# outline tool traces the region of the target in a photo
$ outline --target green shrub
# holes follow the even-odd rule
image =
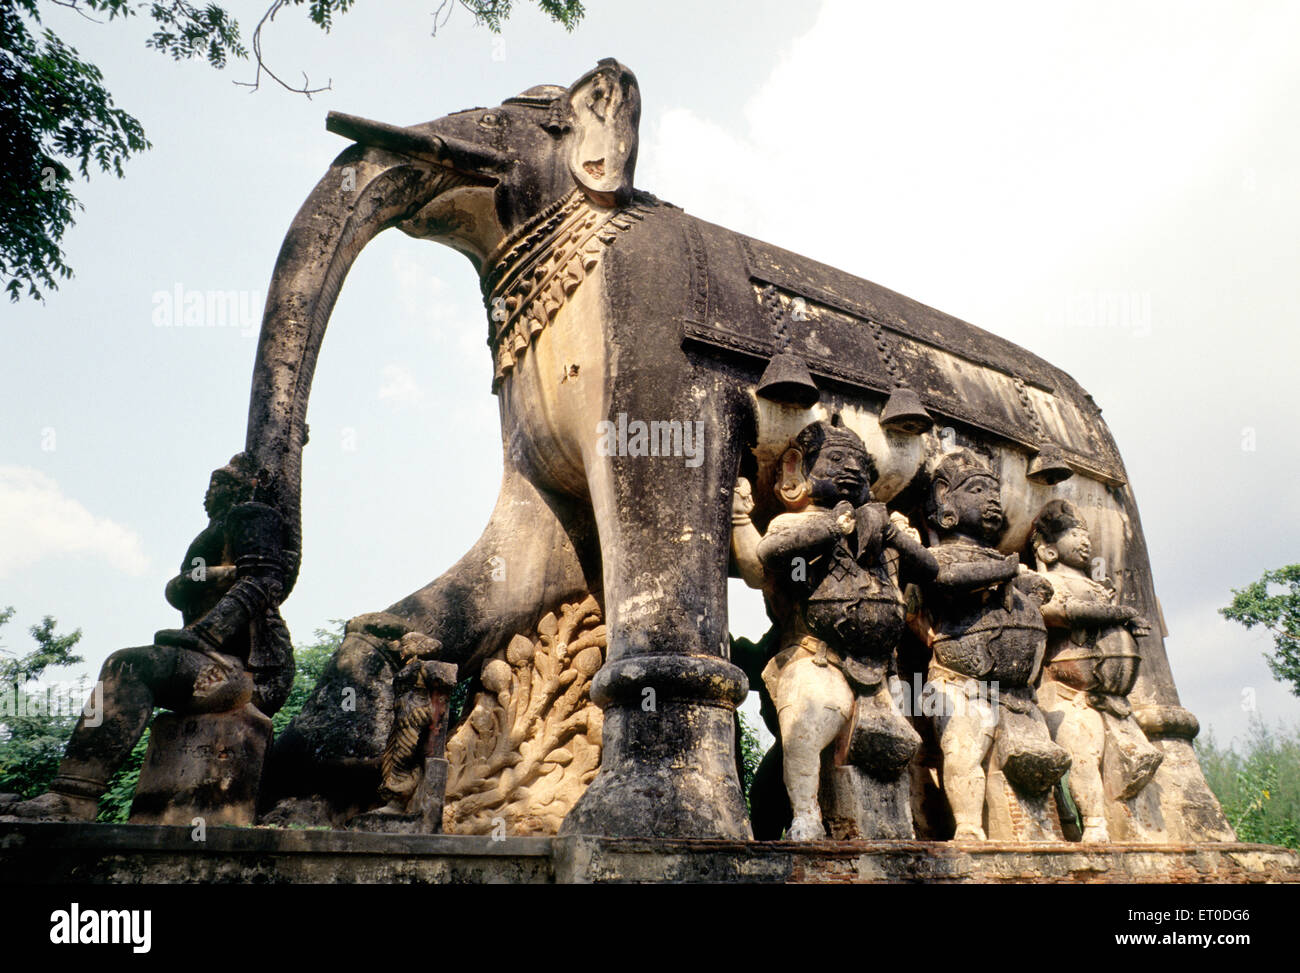
[[[16,656],[8,650],[0,649],[0,692],[5,700],[0,712],[0,792],[12,792],[28,797],[45,792],[56,774],[66,742],[76,721],[76,712],[68,712],[67,698],[56,701],[63,705],[49,705],[53,700],[34,685],[49,669],[77,665],[85,660],[71,651],[82,636],[79,629],[68,635],[56,635],[54,618],[46,616],[40,624],[28,629],[37,647],[25,656]],[[0,609],[0,628],[11,619],[15,609]]]
[[[7,689],[16,703],[10,716],[0,709],[0,792],[14,792],[28,798],[46,792],[56,775],[68,740],[76,723],[76,715],[49,708],[33,711],[21,700],[32,695],[25,688],[41,677],[47,668],[74,665],[84,660],[70,652],[82,635],[80,630],[64,636],[55,634],[55,621],[48,616],[30,630],[38,648],[24,657],[0,658],[0,692]],[[305,705],[323,669],[343,640],[343,621],[334,620],[334,630],[316,629],[312,643],[295,646],[295,679],[285,704],[273,718],[273,731],[279,735]],[[111,780],[99,806],[98,821],[108,823],[126,823],[150,737],[148,728]],[[13,608],[0,610],[0,627],[13,616]]]
[[[1206,779],[1241,841],[1300,848],[1300,728],[1287,732],[1281,728],[1270,730],[1261,720],[1253,720],[1242,754],[1231,748],[1220,748],[1211,730],[1196,742],[1196,748]]]

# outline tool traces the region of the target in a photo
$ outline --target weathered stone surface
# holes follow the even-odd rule
[[[1059,812],[1051,792],[1027,794],[1013,786],[1002,769],[991,765],[986,773],[984,826],[986,832],[993,840],[1028,842],[1064,840]]]
[[[725,553],[721,546],[735,472],[756,459],[756,523],[764,527],[774,514],[774,453],[809,421],[840,412],[882,467],[878,500],[894,499],[941,446],[938,433],[989,448],[1008,487],[1006,549],[1022,545],[1031,518],[1056,488],[1097,505],[1099,532],[1118,541],[1117,569],[1138,568],[1129,599],[1154,608],[1135,510],[1116,451],[1091,399],[1061,372],[1006,342],[865,281],[696,220],[633,189],[641,93],[630,71],[609,59],[568,87],[538,86],[496,108],[469,111],[406,129],[335,114],[329,126],[360,143],[342,154],[304,206],[286,238],[269,295],[250,405],[248,450],[274,470],[285,513],[297,528],[307,396],[325,325],[347,269],[368,240],[384,226],[453,245],[473,255],[482,277],[507,454],[500,502],[483,539],[451,572],[391,608],[414,628],[439,640],[453,663],[489,658],[557,601],[594,592],[605,607],[611,665],[634,656],[716,658],[725,654]],[[699,714],[687,722],[717,738],[630,750],[623,730],[642,721],[627,701],[608,699],[605,768],[579,803],[583,830],[631,827],[645,816],[619,805],[638,778],[684,808],[715,787],[726,810],[710,820],[731,822],[740,796],[731,778],[706,788],[694,756],[729,747],[730,722]],[[601,424],[657,422],[703,427],[708,440],[698,459],[595,448]],[[310,706],[286,740],[281,766],[315,762],[320,776],[304,772],[287,797],[334,789],[354,754],[318,757],[334,732]],[[785,351],[808,364],[821,385],[822,402],[811,409],[753,396],[769,357]],[[1168,706],[1177,702],[1158,639],[1147,639],[1146,696]],[[711,824],[692,813],[660,822],[672,833],[745,833],[742,823]],[[370,731],[354,756],[365,762],[376,734]],[[510,584],[493,583],[502,558],[509,564]],[[683,705],[726,706],[717,693]],[[922,417],[937,419],[939,432],[923,432]]]
[[[506,842],[472,836],[373,834],[348,831],[213,827],[206,830],[203,841],[194,841],[191,828],[53,824],[0,826],[0,882],[43,883],[295,883],[411,884],[534,883],[551,881],[550,844],[547,839],[513,838]]]
[[[992,842],[742,842],[719,840],[610,839],[583,836],[541,838],[373,834],[257,828],[210,828],[200,844],[187,828],[25,823],[0,825],[0,883],[288,883],[319,882],[429,884],[620,882],[838,883],[888,882],[979,883],[1144,883],[1167,884],[1300,882],[1300,854],[1283,849],[1238,843],[1194,845],[1079,845],[1060,843],[1017,845]]]
[[[780,525],[783,454],[793,436],[838,418],[877,466],[869,504],[847,499],[860,549],[840,563],[855,579],[890,568],[874,548],[898,520],[919,524],[933,475],[958,448],[978,450],[1000,492],[999,529],[969,544],[912,538],[921,555],[944,548],[946,580],[923,598],[932,629],[954,622],[961,637],[1022,644],[980,673],[946,661],[952,700],[971,678],[1003,680],[1016,692],[991,706],[1031,715],[1043,622],[1014,574],[1036,513],[1050,500],[1087,507],[1099,546],[1111,553],[1117,602],[1150,619],[1157,607],[1135,503],[1112,439],[1092,399],[1064,373],[1003,340],[861,279],[706,223],[633,188],[641,98],[633,72],[608,58],[568,87],[539,85],[493,109],[475,109],[406,128],[335,114],[326,125],[357,142],[334,161],[289,227],[271,280],[250,395],[245,460],[256,473],[259,503],[281,520],[273,544],[238,564],[235,586],[268,613],[294,587],[301,548],[302,458],[312,377],[331,311],[351,264],[371,238],[389,226],[466,252],[479,272],[488,320],[492,387],[501,400],[503,477],[497,506],[480,540],[450,571],[379,614],[356,619],[317,691],[275,747],[265,796],[269,819],[290,820],[298,811],[335,824],[373,808],[381,773],[392,809],[405,814],[410,778],[391,757],[409,736],[391,685],[403,666],[393,642],[413,637],[438,646],[438,658],[477,673],[556,605],[595,598],[606,624],[604,665],[591,683],[591,698],[603,711],[601,769],[565,815],[560,833],[741,839],[750,834],[735,764],[734,709],[748,690],[745,675],[727,659],[726,588],[732,496],[738,475],[753,483],[752,526],[761,534]],[[1133,632],[1143,666],[1131,693],[1138,721],[1164,759],[1149,788],[1173,840],[1231,834],[1196,766],[1159,634]],[[962,835],[981,833],[985,760],[995,740],[974,721],[942,735],[945,787]],[[1036,799],[1065,760],[1052,762],[1045,724],[1010,718],[993,760],[1019,791]],[[876,715],[858,728],[878,738],[889,705],[882,687],[901,595],[891,578],[878,615],[845,642],[873,657],[856,676],[846,660],[844,681],[875,687]],[[194,629],[221,642],[249,621],[229,605],[212,607]],[[905,752],[914,740],[902,731],[886,735],[899,747],[849,746],[867,762]],[[97,778],[64,775],[67,793],[92,810]],[[1011,573],[990,583],[961,582],[980,559]],[[516,785],[500,760],[477,773],[509,794]],[[853,703],[811,735],[837,735]],[[528,758],[563,767],[562,746]],[[810,627],[824,645],[840,617]],[[813,823],[814,785],[796,814]],[[530,736],[511,728],[512,759]],[[799,739],[791,726],[788,759],[799,762]],[[862,606],[844,590],[822,601]],[[249,653],[247,673],[266,672]]]
[[[445,756],[449,716],[450,695],[457,683],[457,666],[425,657],[440,649],[440,643],[418,633],[410,632],[402,636],[395,646],[398,655],[406,664],[394,678],[394,717],[381,763],[382,784],[378,795],[385,803],[374,815],[418,815],[423,833],[441,832],[448,765]]]
[[[827,884],[921,882],[947,884],[989,883],[1184,884],[1215,883],[1300,882],[1300,854],[1275,847],[1243,844],[1116,846],[1041,843],[1029,846],[994,842],[773,842],[754,845],[732,842],[578,838],[556,840],[555,873],[557,882],[691,882]]]
[[[1083,841],[1108,841],[1112,832],[1122,840],[1160,840],[1164,835],[1158,805],[1149,798],[1136,801],[1163,762],[1163,754],[1146,739],[1127,698],[1139,674],[1141,659],[1134,638],[1150,634],[1150,625],[1133,608],[1116,604],[1112,582],[1101,569],[1107,563],[1104,554],[1094,560],[1088,526],[1076,508],[1065,500],[1051,500],[1036,517],[1031,538],[1037,568],[1052,584],[1053,594],[1041,609],[1050,634],[1038,698],[1055,740],[1068,750],[1072,760],[1067,786],[1082,819]]]
[[[761,589],[777,630],[776,650],[761,675],[775,712],[783,756],[783,775],[793,815],[787,838],[812,841],[827,836],[877,838],[913,837],[906,771],[921,739],[900,713],[889,683],[896,649],[907,628],[900,580],[931,580],[939,566],[901,515],[892,515],[871,496],[876,469],[859,436],[844,427],[838,415],[829,422],[814,422],[800,431],[782,457],[778,492],[786,508],[761,536],[749,517],[754,507],[747,480],[738,484],[733,500],[732,551],[740,575]],[[823,758],[834,743],[836,764],[850,763],[865,772],[828,778]],[[876,779],[887,793],[872,795],[863,787]],[[831,796],[833,811],[818,802],[822,790]]]
[[[519,635],[483,665],[480,677],[481,687],[470,712],[450,738],[447,748],[449,771],[443,830],[461,834],[555,835],[563,819],[585,791],[600,766],[603,717],[600,709],[590,698],[590,681],[604,662],[605,630],[596,598],[590,597],[542,617],[533,639]]]
[[[996,546],[1007,527],[1001,503],[1001,482],[984,460],[968,449],[943,454],[931,472],[926,508],[940,570],[933,580],[923,585],[919,609],[908,617],[920,642],[930,649],[929,681],[941,689],[943,703],[934,718],[942,758],[942,788],[954,818],[957,839],[1040,840],[1052,833],[1047,792],[1070,766],[1069,752],[1052,741],[1046,722],[1036,704],[1034,691],[1047,641],[1040,605],[1052,593],[1049,584],[1025,569],[1016,555],[1004,556]]]
[[[165,597],[181,614],[183,628],[157,631],[154,644],[118,650],[102,666],[92,698],[73,729],[59,771],[47,793],[4,809],[6,814],[37,820],[94,820],[99,797],[145,731],[156,706],[180,716],[205,716],[196,720],[167,719],[152,737],[149,752],[156,768],[140,806],[150,820],[190,818],[211,813],[235,823],[249,823],[248,794],[256,799],[267,744],[250,713],[274,715],[286,699],[295,675],[291,640],[279,611],[287,573],[296,571],[296,553],[284,519],[259,490],[259,478],[267,474],[242,452],[212,473],[203,504],[210,522],[188,547],[179,573],[166,584]],[[181,794],[191,794],[197,802],[187,813]],[[167,796],[169,778],[178,791]],[[228,719],[208,719],[221,713]]]
[[[835,766],[828,760],[823,765],[820,803],[828,837],[835,840],[867,840],[912,839],[914,832],[911,810],[911,778],[909,774],[895,775],[887,779],[875,778],[855,765]]]
[[[237,712],[185,715],[165,712],[155,718],[131,809],[132,824],[190,826],[196,818],[208,825],[250,826],[254,821],[264,758],[272,736],[271,720],[250,704]]]

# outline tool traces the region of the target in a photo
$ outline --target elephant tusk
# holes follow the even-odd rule
[[[327,116],[326,127],[328,131],[338,134],[364,145],[372,146],[458,170],[470,175],[503,169],[510,161],[506,155],[484,146],[437,135],[414,128],[404,128],[347,114],[332,111]]]
[[[385,123],[333,111],[327,114],[326,130],[363,144],[410,156],[441,161],[446,155],[446,144],[438,137]]]

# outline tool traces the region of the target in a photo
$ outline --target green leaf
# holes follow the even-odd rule
[[[1242,589],[1232,589],[1233,599],[1230,605],[1218,611],[1224,618],[1238,622],[1248,630],[1260,625],[1273,635],[1274,651],[1265,657],[1275,678],[1290,685],[1292,693],[1300,697],[1300,564],[1292,564],[1276,570],[1266,571],[1261,578]],[[1279,594],[1269,595],[1269,585],[1281,586],[1285,590]]]

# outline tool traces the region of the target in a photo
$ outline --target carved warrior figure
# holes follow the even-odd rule
[[[242,453],[212,474],[204,502],[210,523],[189,546],[179,574],[166,584],[166,599],[181,612],[184,628],[157,632],[154,645],[119,650],[106,660],[99,677],[102,687],[102,723],[91,726],[82,715],[75,726],[57,776],[48,792],[5,811],[18,816],[50,819],[93,820],[109,780],[143,734],[156,705],[184,714],[223,713],[250,705],[266,718],[278,711],[286,699],[295,674],[292,645],[278,608],[283,588],[281,554],[287,547],[282,518],[273,508],[259,501],[259,476],[251,461]]]
[[[431,659],[442,648],[439,642],[420,633],[408,632],[394,643],[394,648],[403,665],[393,682],[394,706],[393,720],[382,759],[380,796],[386,803],[374,813],[380,818],[405,816],[414,818],[415,830],[430,832],[441,830],[442,808],[447,774],[444,754],[447,734],[449,697],[456,684],[457,667]]]
[[[944,701],[935,723],[943,758],[942,785],[956,824],[956,839],[985,839],[986,798],[995,804],[1015,798],[996,792],[992,772],[1004,777],[1022,797],[1039,803],[1070,766],[1069,753],[1052,741],[1032,688],[1038,677],[1047,639],[1039,605],[1052,595],[1048,583],[1021,566],[1018,555],[1003,555],[994,547],[1003,530],[1004,517],[999,499],[1000,483],[989,467],[968,450],[960,449],[943,456],[932,473],[929,515],[939,543],[931,548],[940,565],[937,577],[922,588],[922,601],[913,618],[915,633],[932,651],[927,677]],[[1000,822],[991,838],[1026,837],[1005,832]],[[1043,807],[1028,809],[1044,824]]]
[[[1039,571],[1049,577],[1054,595],[1041,609],[1050,633],[1039,700],[1055,740],[1069,751],[1072,761],[1068,780],[1071,796],[1083,819],[1083,841],[1110,841],[1106,810],[1108,801],[1125,801],[1137,795],[1155,775],[1164,756],[1150,744],[1133,717],[1127,696],[1138,676],[1140,658],[1134,639],[1149,634],[1149,625],[1134,609],[1115,604],[1115,591],[1089,576],[1092,552],[1088,526],[1069,501],[1051,500],[1035,519],[1030,537]]]
[[[1007,469],[1022,468],[1043,483],[1072,472],[1099,501],[1098,515],[1126,539],[1115,566],[1138,580],[1129,596],[1148,614],[1156,605],[1135,505],[1118,452],[1094,402],[1069,376],[1008,341],[870,282],[707,222],[635,189],[641,90],[629,68],[607,58],[569,86],[539,85],[501,102],[404,127],[333,113],[326,125],[353,140],[323,175],[288,229],[270,285],[250,397],[247,451],[274,474],[275,501],[296,540],[301,531],[302,455],[314,368],[338,292],[363,246],[388,227],[467,254],[483,289],[491,357],[484,362],[484,382],[499,396],[503,469],[498,503],[481,537],[453,568],[388,607],[388,614],[442,643],[441,658],[473,672],[554,606],[596,596],[608,627],[607,659],[592,683],[592,698],[604,711],[601,770],[566,818],[564,828],[575,833],[743,838],[751,832],[733,762],[734,707],[747,693],[745,674],[726,657],[726,546],[733,486],[742,462],[760,456],[759,481],[809,416],[768,422],[777,406],[754,395],[769,359],[803,360],[802,386],[832,411],[853,409],[882,473],[879,500],[913,481],[934,443],[918,444],[909,418],[921,409],[952,423]],[[287,803],[319,797],[340,814],[373,801],[391,713],[392,663],[351,625],[348,636],[304,710],[275,742],[267,796]],[[1178,704],[1159,638],[1143,639],[1145,697],[1164,752],[1160,805],[1198,835],[1223,821],[1199,774],[1189,740],[1195,722]],[[645,421],[682,415],[683,402],[707,432],[698,467],[670,457],[608,455],[595,431],[621,414]],[[1017,481],[1003,498],[1015,523],[1027,526],[1045,498]],[[336,700],[347,687],[355,688],[357,709],[340,719]],[[770,311],[798,304],[776,339]],[[778,514],[776,497],[762,496],[759,522]],[[656,689],[657,711],[640,708],[646,685]],[[913,400],[901,417],[888,406],[904,392]],[[296,576],[296,557],[286,556],[286,592]],[[509,559],[509,581],[493,578],[502,556]],[[1196,815],[1182,814],[1198,794]]]
[[[819,799],[823,750],[843,736],[846,759],[879,777],[896,781],[915,753],[921,738],[899,713],[887,682],[894,669],[894,651],[907,623],[898,582],[899,568],[917,580],[932,580],[939,567],[933,556],[888,514],[884,504],[872,502],[870,487],[876,468],[858,435],[843,426],[837,414],[831,422],[815,422],[802,429],[782,458],[777,491],[788,512],[776,515],[760,540],[743,504],[735,513],[733,537],[742,572],[754,576],[753,561],[760,563],[769,609],[780,628],[779,649],[762,674],[778,715],[784,778],[794,816],[787,838],[812,841],[826,836]],[[910,836],[910,820],[901,828]]]

